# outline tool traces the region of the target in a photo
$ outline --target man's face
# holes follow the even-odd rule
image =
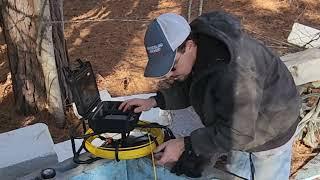
[[[175,62],[173,67],[172,70],[165,75],[165,78],[171,80],[184,81],[188,76],[191,72],[195,61],[196,48],[194,45],[194,44],[187,43],[184,52],[177,52],[175,58]]]

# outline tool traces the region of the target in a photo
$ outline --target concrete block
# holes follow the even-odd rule
[[[290,43],[297,45],[301,47],[311,48],[316,47],[320,47],[320,30],[303,25],[298,23],[294,23],[292,30],[289,35],[287,41]]]
[[[13,179],[23,175],[29,173],[34,170],[42,167],[46,165],[53,164],[57,163],[57,156],[53,148],[54,144],[48,129],[47,125],[42,123],[38,123],[33,125],[18,129],[8,132],[0,134],[0,175],[1,179]]]
[[[72,147],[71,144],[71,140],[68,140],[54,145],[54,149],[58,157],[58,161],[61,162],[72,157],[73,157]],[[81,139],[75,139],[76,151],[81,145],[83,140]],[[81,153],[84,153],[85,151],[86,150],[82,150]]]
[[[304,51],[286,55],[282,57],[281,58],[284,63],[285,63],[292,75],[294,79],[296,85],[300,85],[311,82],[320,80],[320,73],[319,69],[320,65],[320,49],[318,48],[311,48],[313,49],[308,49]]]

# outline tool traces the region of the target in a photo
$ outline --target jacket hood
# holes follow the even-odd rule
[[[229,62],[234,60],[238,53],[239,46],[239,42],[243,34],[241,28],[240,22],[238,19],[231,15],[221,11],[214,11],[216,12],[205,13],[193,21],[190,25],[192,29],[192,33],[198,38],[202,35],[208,36],[214,39],[216,39],[221,43],[225,44],[227,48],[229,56]],[[200,57],[194,68],[194,78],[199,79],[204,77],[211,73],[212,69],[210,68],[202,68],[212,63],[211,59],[215,59],[211,57],[209,58],[203,58]],[[210,46],[215,46],[214,44],[215,42],[210,43],[210,45],[205,45],[204,49]],[[198,55],[202,54],[198,48]],[[224,49],[220,52],[225,52]]]
[[[226,44],[230,54],[230,60],[232,61],[235,57],[239,41],[243,35],[240,22],[237,18],[225,12],[221,11],[213,11],[215,12],[205,13],[203,14],[192,22],[190,25],[192,29],[192,33],[196,34],[201,33],[199,34],[204,34],[217,39]]]
[[[214,12],[206,13],[202,15],[195,20],[190,24],[192,28],[192,31],[196,33],[202,33],[206,34],[210,36],[214,36],[224,41],[227,40],[235,40],[240,38],[242,33],[241,32],[241,25],[239,20],[235,17],[227,13],[220,11],[216,11]]]

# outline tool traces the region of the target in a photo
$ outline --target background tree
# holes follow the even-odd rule
[[[65,116],[64,111],[67,97],[70,95],[62,70],[63,67],[69,65],[66,53],[65,42],[63,32],[63,25],[62,0],[1,0],[1,22],[3,29],[8,51],[8,56],[12,77],[13,89],[17,110],[25,115],[30,115],[46,110],[55,117],[57,125],[61,127],[65,124]]]

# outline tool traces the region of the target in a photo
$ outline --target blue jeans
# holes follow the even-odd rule
[[[292,148],[294,137],[285,144],[277,148],[265,151],[252,153],[237,151],[233,151],[228,155],[228,159],[227,170],[237,175],[247,179],[252,180],[252,176],[251,171],[253,172],[254,180],[285,180],[289,179],[290,173],[291,162]],[[251,163],[250,160],[250,154],[251,156]]]

